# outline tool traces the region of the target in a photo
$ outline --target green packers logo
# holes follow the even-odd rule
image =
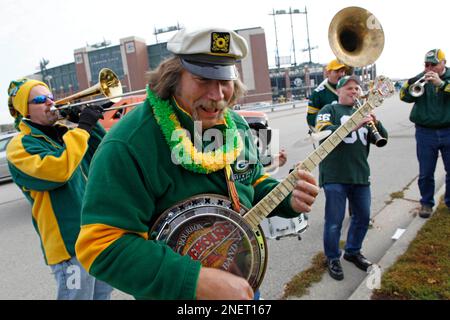
[[[435,51],[431,51],[429,52],[428,52],[426,56],[429,58],[434,57],[432,58],[436,58],[436,52]]]
[[[235,166],[235,172],[238,173],[242,173],[248,170],[250,166],[250,162],[246,160],[237,161],[237,162]]]
[[[214,32],[213,34],[212,32],[211,47],[211,52],[214,53],[229,53],[230,47],[230,33],[224,33]]]

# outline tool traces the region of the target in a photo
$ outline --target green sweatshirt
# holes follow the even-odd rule
[[[375,143],[374,137],[364,125],[356,131],[351,132],[319,165],[319,181],[320,187],[327,183],[357,184],[370,185],[370,168],[367,160],[370,148],[370,143]],[[328,130],[334,131],[350,117],[356,110],[352,107],[340,104],[334,104],[332,105],[326,105],[319,113],[317,117],[317,131]],[[388,136],[387,132],[379,120],[376,126],[382,137],[387,138]]]
[[[405,102],[410,103],[415,103],[410,114],[410,120],[416,124],[428,128],[446,128],[450,127],[450,70],[446,67],[446,71],[441,78],[444,82],[444,84],[440,89],[431,83],[425,83],[425,91],[423,95],[419,97],[412,97],[409,92],[409,83],[413,83],[423,75],[422,73],[411,79],[404,84],[400,91],[400,99]]]
[[[82,228],[76,247],[78,259],[92,275],[133,296],[138,299],[195,299],[197,283],[201,264],[187,256],[181,256],[166,245],[148,238],[148,233],[156,220],[164,211],[179,202],[195,195],[210,193],[228,196],[224,171],[220,170],[210,174],[200,174],[189,171],[174,163],[171,158],[171,152],[159,126],[154,118],[151,106],[147,99],[144,104],[136,108],[122,119],[108,134],[95,156],[90,174],[82,211]],[[230,111],[238,129],[245,131],[245,160],[237,161],[233,166],[236,187],[242,204],[249,209],[279,183],[264,173],[262,165],[257,160],[257,150],[253,144],[249,128],[244,119],[234,112]],[[181,125],[193,135],[193,122],[191,117],[177,106],[175,102],[170,100]],[[290,195],[278,207],[273,214],[289,217],[299,216],[290,208]],[[216,129],[224,129],[226,125],[218,125]]]
[[[95,151],[106,132],[101,125],[97,124],[91,134],[81,128],[70,129],[61,125],[55,126],[62,134],[63,144],[57,142],[30,124],[24,118],[19,125],[20,133],[12,139],[7,148],[7,158],[10,171],[14,181],[24,194],[32,206],[32,219],[33,225],[40,238],[41,245],[46,263],[53,265],[69,259],[75,255],[75,243],[80,230],[80,219],[81,205],[91,160]]]
[[[338,103],[338,97],[336,93],[336,84],[332,84],[328,82],[328,79],[325,79],[313,92],[309,99],[307,115],[307,122],[309,126],[313,128],[315,127],[316,119],[318,113],[325,105],[329,104]]]

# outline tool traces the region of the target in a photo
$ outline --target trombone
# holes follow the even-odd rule
[[[410,84],[409,91],[410,95],[414,97],[418,97],[422,96],[425,90],[425,85],[427,82],[425,75],[423,76],[411,85]]]
[[[55,101],[55,105],[50,108],[50,110],[59,112],[66,109],[77,107],[82,105],[100,103],[108,101],[112,104],[119,102],[122,97],[145,93],[146,89],[125,93],[123,93],[122,86],[118,77],[111,69],[104,68],[99,71],[99,79],[97,84],[84,90],[59,100]],[[119,106],[117,107],[105,108],[104,111],[116,110],[134,106],[143,102],[141,102]],[[100,94],[104,96],[103,98],[95,99],[87,101],[75,103],[71,102],[89,97],[100,95]]]

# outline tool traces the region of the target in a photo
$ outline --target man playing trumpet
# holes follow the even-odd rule
[[[434,175],[439,152],[441,152],[446,172],[446,183],[445,202],[448,208],[450,205],[450,174],[449,176],[450,167],[450,72],[446,66],[446,61],[444,52],[440,49],[434,49],[427,52],[425,56],[425,70],[415,77],[410,79],[405,83],[400,92],[400,99],[405,102],[410,103],[414,103],[410,116],[410,120],[415,123],[416,129],[417,156],[419,164],[419,178],[418,183],[421,196],[420,202],[421,206],[419,213],[419,217],[426,218],[430,217],[435,202],[434,197],[435,184]],[[424,90],[411,90],[412,86],[417,88],[422,85]]]

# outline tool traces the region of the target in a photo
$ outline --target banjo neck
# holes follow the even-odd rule
[[[309,172],[313,171],[327,155],[333,151],[348,134],[352,132],[369,112],[375,108],[368,100],[363,105],[356,110],[348,120],[337,129],[316,149],[301,163],[295,167]],[[297,170],[293,170],[293,171],[249,211],[245,213],[243,217],[251,227],[255,230],[262,221],[266,217],[294,190],[297,179]]]

